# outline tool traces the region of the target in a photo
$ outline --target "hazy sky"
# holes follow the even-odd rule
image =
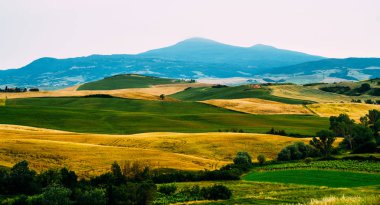
[[[259,43],[270,45],[280,48],[295,50],[330,57],[346,57],[350,56],[365,57],[380,57],[380,0],[228,0],[90,0],[0,0],[0,69],[20,67],[38,58],[46,56],[61,58],[97,54],[136,53],[169,45],[190,37],[203,37],[229,44],[244,46],[249,46]]]

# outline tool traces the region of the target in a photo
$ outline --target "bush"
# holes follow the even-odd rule
[[[158,192],[159,192],[166,195],[171,195],[175,193],[177,189],[177,186],[174,184],[165,184],[167,185],[163,185],[158,188]]]
[[[230,199],[232,195],[232,194],[231,190],[227,187],[223,185],[214,185],[210,187],[205,187],[201,189],[202,196],[206,199],[212,200],[223,199]]]
[[[234,165],[236,165],[239,169],[244,170],[248,170],[252,165],[252,157],[246,152],[238,152],[235,158],[233,159]]]
[[[260,154],[261,155],[258,155],[257,159],[260,165],[261,165],[265,164],[266,160],[266,157],[264,155]]]
[[[281,150],[278,154],[277,160],[282,161],[297,160],[304,159],[307,157],[314,157],[319,156],[318,153],[312,146],[304,144],[303,142],[296,142],[286,147]]]
[[[308,157],[304,159],[304,161],[306,164],[310,164],[311,163],[313,159],[310,157]]]

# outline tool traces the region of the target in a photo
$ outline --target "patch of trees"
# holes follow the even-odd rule
[[[306,144],[303,142],[296,142],[284,148],[278,153],[277,160],[282,161],[298,160],[303,159],[310,157],[316,157],[320,156],[318,152],[315,148],[310,145]]]
[[[344,94],[349,91],[351,90],[351,88],[347,86],[333,86],[329,87],[324,87],[318,88],[321,90],[327,92],[331,92],[335,93]]]
[[[277,159],[281,161],[298,160],[310,157],[321,157],[328,158],[333,153],[338,153],[342,151],[349,151],[353,153],[373,153],[377,151],[377,148],[380,144],[380,111],[376,110],[370,110],[366,115],[360,118],[360,123],[356,123],[354,120],[350,119],[348,115],[344,114],[340,114],[339,116],[330,116],[330,125],[329,130],[322,130],[316,133],[316,136],[310,140],[309,145],[302,142],[297,142],[282,149],[278,154]],[[337,137],[343,137],[343,141],[338,145],[340,146],[334,149],[333,145]]]
[[[169,173],[164,173],[160,171],[152,171],[148,166],[138,162],[130,163],[126,163],[122,168],[117,162],[113,163],[109,172],[87,179],[78,179],[77,175],[72,171],[65,168],[59,169],[50,169],[38,174],[34,171],[30,169],[27,161],[21,161],[8,170],[4,168],[0,169],[0,196],[8,196],[0,203],[10,205],[22,204],[31,205],[46,205],[55,204],[70,205],[74,204],[89,205],[125,204],[130,205],[139,205],[152,204],[156,197],[157,191],[156,183],[178,182],[185,181],[236,180],[240,178],[242,171],[236,168],[225,168],[222,170],[192,172],[188,171],[173,171]],[[183,190],[179,193],[198,197],[200,199],[229,199],[231,196],[231,192],[227,187],[220,185],[216,185],[209,187],[197,188],[198,192],[189,192],[189,190]],[[176,189],[164,186],[158,190],[163,194],[171,195],[175,193]]]
[[[0,87],[0,92],[8,92],[12,93],[17,92],[15,93],[20,92],[27,92],[27,89],[25,88],[21,88],[17,87],[13,88],[8,88],[10,87],[6,86],[5,89],[1,89]]]
[[[283,136],[296,137],[300,138],[304,137],[308,137],[310,136],[294,133],[288,133],[284,130],[278,130],[272,127],[269,131],[266,132],[266,134],[278,135]]]
[[[221,130],[223,129],[218,129],[218,132],[229,132],[240,133],[244,133],[244,130],[243,129],[233,128],[229,128],[231,129],[227,129]]]
[[[107,94],[93,94],[84,96],[86,98],[114,98],[114,96]]]
[[[158,187],[158,195],[159,195],[158,199],[153,204],[165,204],[182,202],[200,200],[215,200],[222,199],[226,200],[231,198],[232,194],[231,190],[227,187],[223,185],[215,184],[211,186],[207,187],[201,187],[197,185],[191,186],[186,186],[180,189],[174,184],[165,184]]]
[[[219,84],[211,86],[213,88],[225,88],[229,86],[226,85]]]
[[[8,170],[4,169],[0,170],[0,191],[1,195],[8,195],[7,199],[3,200],[2,204],[12,204],[41,205],[60,204],[64,205],[73,204],[82,204],[100,205],[113,204],[129,204],[134,205],[145,204],[149,204],[153,201],[156,191],[156,186],[149,178],[149,168],[135,165],[121,169],[117,163],[112,164],[111,171],[90,179],[84,179],[78,180],[76,173],[65,168],[58,170],[51,169],[38,174],[34,171],[29,169],[27,161],[23,161],[18,163]]]

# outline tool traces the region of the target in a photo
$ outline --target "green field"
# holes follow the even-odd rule
[[[337,187],[356,187],[363,186],[380,185],[380,174],[360,173],[350,172],[344,171],[322,170],[298,169],[300,170],[289,170],[267,171],[254,171],[244,176],[243,179],[250,181],[267,182],[284,183],[299,184],[320,186]]]
[[[0,108],[0,123],[22,125],[79,132],[122,134],[163,131],[178,132],[215,132],[215,131],[234,128],[242,129],[246,132],[253,132],[264,133],[274,126],[277,129],[283,129],[288,133],[294,133],[306,135],[314,135],[315,131],[328,128],[328,119],[315,116],[291,115],[258,115],[246,114],[228,110],[221,108],[196,102],[178,102],[156,101],[134,100],[118,98],[93,98],[65,97],[63,98],[42,98],[12,99],[7,101],[7,106]]]
[[[149,76],[135,75],[128,74],[124,75],[118,75],[110,77],[104,78],[104,79],[92,82],[86,83],[80,86],[77,90],[112,90],[116,89],[137,88],[145,88],[149,87],[153,85],[166,84],[180,83],[185,81],[171,79],[154,77]]]
[[[171,95],[171,97],[182,100],[191,101],[197,101],[213,99],[228,99],[249,98],[258,98],[268,100],[276,101],[291,104],[302,104],[309,101],[300,100],[280,97],[274,96],[270,94],[271,92],[269,88],[263,88],[255,89],[245,85],[233,87],[216,88],[208,87],[194,88],[188,89],[178,93]]]
[[[193,182],[175,183],[180,188],[196,185],[203,186],[209,186],[213,184],[222,184],[228,187],[233,191],[233,195],[230,200],[222,201],[210,201],[198,202],[197,204],[219,205],[230,204],[237,204],[241,205],[250,204],[306,204],[314,199],[320,199],[333,196],[338,197],[356,197],[371,198],[377,196],[374,200],[379,200],[378,193],[380,186],[345,188],[323,187],[295,184],[286,184],[249,181],[242,180],[240,181],[227,181],[205,182]]]

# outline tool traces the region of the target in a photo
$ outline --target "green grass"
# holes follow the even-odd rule
[[[254,171],[244,176],[243,179],[250,181],[267,182],[286,183],[299,184],[320,186],[337,187],[356,187],[363,186],[380,185],[380,174],[361,173],[341,171],[325,170],[320,170],[301,169],[297,170],[289,170],[267,171]]]
[[[233,194],[232,198],[230,200],[220,201],[211,201],[199,202],[198,204],[220,205],[231,204],[237,205],[256,204],[304,204],[309,202],[313,199],[320,199],[326,197],[335,196],[339,197],[346,196],[346,197],[353,196],[360,196],[365,197],[378,195],[378,191],[380,186],[364,187],[343,188],[323,187],[305,185],[295,184],[286,184],[262,182],[246,181],[214,181],[210,182],[192,182],[176,183],[179,189],[183,187],[196,185],[203,186],[209,186],[213,184],[222,184],[228,187],[232,190]]]
[[[270,88],[265,88],[255,89],[245,85],[242,86],[218,88],[207,87],[195,88],[188,89],[178,93],[171,95],[171,97],[182,100],[193,101],[197,101],[213,99],[228,99],[249,98],[258,98],[268,100],[281,102],[291,104],[302,104],[310,101],[308,101],[293,99],[274,96],[270,94]]]
[[[178,102],[156,101],[134,100],[118,98],[93,98],[65,97],[63,98],[42,98],[12,99],[7,101],[7,106],[0,108],[0,123],[7,124],[13,124],[55,129],[79,132],[122,134],[149,132],[160,132],[164,131],[177,132],[213,132],[219,129],[228,129],[235,128],[242,129],[246,132],[253,132],[264,133],[272,127],[279,129],[283,129],[289,133],[294,133],[306,135],[313,135],[316,130],[324,129],[328,128],[328,119],[315,116],[289,115],[254,115],[241,113],[197,102]]]
[[[127,74],[125,75],[118,75],[110,77],[104,78],[104,79],[92,82],[86,83],[82,85],[77,89],[80,90],[112,90],[116,89],[137,88],[145,88],[149,87],[153,85],[166,84],[180,83],[185,81],[171,79],[154,77],[149,76],[135,75]]]

